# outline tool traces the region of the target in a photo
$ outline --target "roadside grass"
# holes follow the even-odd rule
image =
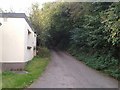
[[[40,76],[41,76],[43,72],[48,64],[50,60],[50,54],[49,57],[43,57],[37,56],[32,59],[34,60],[29,61],[25,68],[25,70],[29,73],[24,74],[20,74],[11,72],[12,71],[3,72],[2,75],[2,86],[3,90],[5,90],[7,88],[17,88],[17,90],[23,88],[27,87],[33,82]]]
[[[86,58],[86,55],[82,54],[83,55],[79,55],[77,58],[80,60],[84,61],[86,65],[87,65],[95,69],[103,72],[115,78],[116,79],[120,79],[120,72],[118,64],[118,60],[117,60],[113,58],[109,58],[106,56],[101,56],[97,57],[96,55],[90,56],[88,54]]]
[[[0,70],[0,90],[2,89],[2,72]],[[1,68],[1,67],[0,66],[0,68]]]
[[[108,75],[113,77],[118,80],[120,80],[120,70],[119,61],[118,60],[114,58],[109,55],[102,55],[95,53],[97,54],[90,55],[86,53],[80,52],[73,52],[69,51],[67,52],[71,53],[71,55],[75,57],[79,60],[83,62],[90,67],[99,71],[103,71],[102,72],[107,74]]]

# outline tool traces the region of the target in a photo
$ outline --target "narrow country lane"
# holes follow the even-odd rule
[[[76,60],[71,56],[63,52],[56,52],[52,51],[52,59],[43,75],[30,86],[29,88],[118,88],[118,81],[112,78],[97,71],[92,69],[85,65],[81,62]]]

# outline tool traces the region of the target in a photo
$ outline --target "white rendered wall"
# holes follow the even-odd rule
[[[37,39],[37,35],[35,33],[34,36],[34,48],[35,46],[34,55],[35,57],[37,55],[36,50]]]
[[[1,64],[2,60],[2,28],[1,27],[3,26],[0,26],[0,89],[2,89],[2,62]],[[0,22],[1,23],[2,23],[1,19]]]
[[[25,48],[24,46],[25,50],[24,48],[25,52],[25,62],[29,61],[30,60],[34,57],[34,51],[33,53],[34,44],[35,40],[34,42],[34,33],[30,27],[27,23],[26,21],[25,26],[25,35],[24,33],[25,39]],[[28,35],[28,29],[31,33]],[[31,49],[27,49],[28,46],[32,48]]]
[[[7,22],[6,20],[5,22],[3,18],[1,18],[3,21],[2,27],[3,33],[2,38],[3,36],[2,40],[3,38],[2,43],[3,48],[2,52],[3,50],[2,55],[3,56],[2,61],[3,63],[20,62],[24,62],[24,38],[25,40],[24,35],[24,28],[25,30],[24,22],[25,24],[24,18],[7,18]]]
[[[2,26],[0,26],[0,62],[2,62]],[[1,19],[0,22],[1,23],[2,23]]]
[[[0,23],[1,21],[3,22],[1,27],[0,28],[1,30],[2,28],[2,33],[0,30],[0,59],[2,59],[2,62],[5,63],[11,63],[22,62],[26,62],[30,60],[34,57],[34,54],[33,49],[35,45],[36,47],[36,40],[34,36],[34,33],[24,18],[7,18],[7,22],[6,20],[5,22],[3,18],[0,18]],[[30,50],[26,48],[28,47],[26,46],[31,46],[32,48]],[[31,33],[29,36],[28,33],[28,29]]]
[[[37,36],[38,35],[34,34],[34,45],[36,48],[37,40]]]

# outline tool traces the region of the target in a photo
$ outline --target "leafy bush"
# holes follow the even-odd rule
[[[31,20],[35,28],[37,25],[40,32],[39,35],[40,35],[39,39],[43,39],[40,41],[49,48],[57,48],[63,50],[67,50],[71,51],[71,54],[82,60],[88,65],[98,70],[101,70],[109,73],[110,75],[119,78],[118,61],[120,58],[120,8],[120,2],[116,3],[110,2],[105,2],[85,3],[76,3],[70,2],[72,3],[62,2],[56,2],[54,3],[49,3],[45,4],[41,10],[39,10],[38,6],[33,7],[33,10],[30,15]],[[34,18],[36,17],[37,19]]]
[[[38,56],[41,57],[49,57],[50,55],[50,51],[45,47],[38,47]]]
[[[119,61],[113,57],[109,55],[101,55],[97,53],[93,55],[90,55],[86,53],[80,52],[75,52],[74,50],[74,53],[71,49],[71,52],[69,49],[68,53],[69,52],[79,60],[82,61],[87,65],[97,70],[102,71],[111,76],[119,80],[120,80],[120,70]]]

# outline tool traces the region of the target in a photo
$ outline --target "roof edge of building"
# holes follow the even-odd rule
[[[33,27],[31,23],[25,13],[0,13],[0,18],[24,18],[33,31],[34,31]]]

